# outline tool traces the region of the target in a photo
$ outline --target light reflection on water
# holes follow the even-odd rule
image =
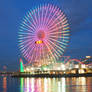
[[[3,92],[7,92],[7,78],[5,76],[3,79]]]
[[[88,78],[84,77],[80,77],[76,78],[75,77],[71,78],[63,78],[65,77],[61,78],[13,78],[3,77],[1,78],[0,76],[0,92],[92,92],[92,77],[86,77]]]

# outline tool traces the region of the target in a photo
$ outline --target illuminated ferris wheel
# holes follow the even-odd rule
[[[22,23],[21,24],[19,34],[19,45],[21,52],[24,57],[29,63],[36,62],[54,62],[60,58],[63,54],[67,45],[68,45],[69,39],[69,30],[67,18],[66,18],[64,13],[56,6],[49,4],[47,5],[43,5],[36,8],[27,12],[27,13],[23,19]]]

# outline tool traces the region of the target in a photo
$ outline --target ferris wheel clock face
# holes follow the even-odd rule
[[[66,47],[67,47],[69,40],[69,29],[68,24],[69,26],[66,16],[65,18],[65,14],[61,11],[61,9],[56,6],[49,4],[47,5],[38,6],[37,8],[36,8],[32,10],[29,10],[24,17],[21,23],[19,33],[19,44],[20,50],[25,59],[30,63],[33,62],[53,62],[57,60],[62,56],[64,52]]]

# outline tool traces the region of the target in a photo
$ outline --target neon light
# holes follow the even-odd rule
[[[24,69],[22,59],[20,59],[20,72],[24,72]]]
[[[69,26],[67,19],[65,16],[65,15],[61,10],[61,9],[56,6],[49,4],[47,5],[41,5],[37,7],[39,8],[34,8],[34,10],[32,10],[28,11],[23,19],[23,20],[20,26],[19,37],[19,46],[22,53],[24,57],[28,62],[29,63],[36,62],[45,63],[53,60],[53,62],[54,62],[60,58],[63,54],[68,44],[69,40]],[[22,62],[21,65],[22,67]]]

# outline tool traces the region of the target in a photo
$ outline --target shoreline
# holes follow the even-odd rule
[[[21,74],[12,75],[12,77],[21,77],[19,78],[24,77],[33,77],[40,78],[38,77],[42,78],[46,78],[44,77],[49,78],[55,78],[68,77],[92,77],[92,73],[82,74],[25,74],[27,75],[23,74],[19,73]]]

